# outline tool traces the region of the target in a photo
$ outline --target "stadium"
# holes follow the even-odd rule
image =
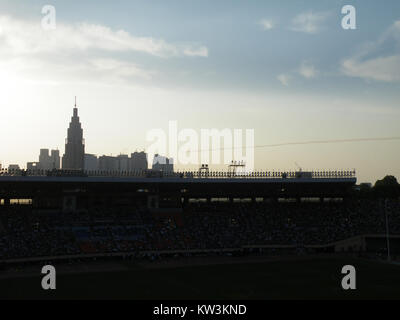
[[[156,318],[169,315],[151,312],[154,306],[193,305],[202,300],[212,300],[208,306],[249,306],[249,313],[240,316],[251,319],[250,303],[257,299],[262,316],[272,314],[266,300],[400,299],[400,196],[399,135],[400,111],[400,1],[387,0],[384,6],[377,0],[344,1],[203,1],[161,0],[79,1],[58,1],[0,0],[0,83],[2,104],[0,146],[0,300],[129,300],[127,315],[136,316],[139,309]],[[307,307],[307,315],[323,316],[336,310],[342,317],[347,311],[329,306],[321,313]],[[91,317],[107,304],[89,305]],[[285,303],[278,316],[291,309],[299,317],[299,305],[289,309]],[[75,308],[60,307],[53,313],[69,311],[82,315]],[[109,309],[114,319],[121,305]],[[32,314],[32,309],[15,307],[11,314],[23,309]],[[41,312],[49,310],[34,302]]]
[[[399,298],[399,293],[392,281],[399,280],[396,265],[383,263],[389,253],[389,237],[391,260],[396,260],[400,250],[400,202],[396,199],[362,198],[357,191],[355,171],[281,172],[256,172],[246,175],[236,175],[225,172],[186,172],[166,173],[150,171],[130,172],[23,171],[2,171],[0,178],[0,238],[2,298],[52,298],[37,285],[40,266],[52,262],[61,272],[59,289],[53,298],[90,298],[183,299],[212,297],[237,299],[292,298]],[[373,279],[352,296],[340,289],[341,267],[348,264],[359,265],[364,278]],[[221,282],[226,284],[226,290],[209,289]],[[383,272],[387,277],[385,283],[377,276]],[[142,291],[131,291],[130,286],[143,287]],[[228,285],[230,276],[234,277],[235,285]],[[22,281],[23,293],[17,289]],[[193,272],[199,275],[192,279]]]

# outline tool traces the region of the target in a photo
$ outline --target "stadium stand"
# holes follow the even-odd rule
[[[364,200],[345,202],[289,203],[291,202],[265,204],[261,203],[190,203],[181,213],[162,214],[152,213],[146,208],[134,207],[114,209],[95,208],[86,212],[74,213],[66,213],[61,211],[43,212],[35,212],[33,208],[28,206],[11,206],[1,209],[0,220],[6,231],[0,237],[0,259],[6,259],[49,256],[123,252],[128,253],[136,253],[144,251],[189,250],[203,250],[265,246],[291,245],[299,248],[311,245],[324,245],[357,236],[369,234],[385,234],[385,216],[381,200]],[[387,202],[386,208],[389,212],[390,235],[400,235],[400,204],[397,199]]]

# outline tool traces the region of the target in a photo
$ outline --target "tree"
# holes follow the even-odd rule
[[[400,193],[400,186],[397,180],[394,176],[390,175],[386,175],[383,179],[376,181],[375,185],[374,186],[374,191],[378,197],[389,198],[395,198],[399,197]]]

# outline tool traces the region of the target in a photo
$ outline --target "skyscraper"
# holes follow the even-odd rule
[[[80,123],[78,115],[78,110],[76,106],[76,98],[75,101],[75,106],[73,110],[73,115],[68,129],[64,155],[62,159],[62,169],[71,169],[84,170],[84,160],[85,148],[83,136],[83,130]]]

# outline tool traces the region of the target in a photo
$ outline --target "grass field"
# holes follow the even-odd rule
[[[396,265],[350,258],[346,259],[323,259],[303,259],[291,261],[277,261],[253,263],[242,263],[219,265],[190,266],[170,268],[144,268],[137,265],[130,265],[123,271],[68,274],[57,274],[57,290],[44,291],[41,287],[41,276],[39,266],[37,276],[23,277],[0,280],[0,299],[400,299],[400,266]],[[356,267],[357,289],[344,291],[341,287],[341,268],[348,263]]]

